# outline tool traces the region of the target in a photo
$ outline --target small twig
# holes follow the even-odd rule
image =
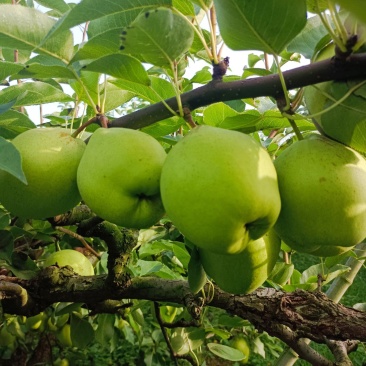
[[[307,361],[312,365],[317,366],[333,366],[333,362],[330,361],[316,351],[312,348],[310,346],[304,339],[298,339],[296,333],[291,330],[287,327],[279,323],[276,327],[276,331],[272,334],[278,337],[288,345],[303,359]]]
[[[195,128],[196,126],[196,124],[193,119],[191,113],[190,109],[186,107],[184,107],[183,110],[184,116],[184,120],[188,123],[191,128]]]
[[[86,249],[92,253],[98,258],[100,259],[101,257],[101,255],[92,248],[85,240],[82,236],[72,231],[62,227],[58,226],[56,226],[55,229],[60,231],[73,237],[80,241]]]
[[[227,70],[229,66],[229,57],[226,57],[222,60],[218,62],[220,63],[214,64],[213,65],[213,69],[212,80],[215,81],[222,81],[224,75],[226,75]]]
[[[189,355],[180,355],[175,352],[170,341],[168,334],[160,313],[160,307],[158,303],[154,301],[154,305],[155,315],[161,329],[164,338],[169,350],[172,360],[176,363],[174,364],[178,365],[178,359],[184,359],[191,363],[193,365],[195,365],[195,362],[193,358]]]
[[[0,300],[2,300],[8,298],[10,293],[13,296],[15,296],[20,299],[21,306],[23,307],[27,304],[29,299],[27,291],[21,286],[17,284],[9,282],[1,281],[0,282]]]
[[[86,122],[80,126],[79,127],[79,128],[74,131],[72,135],[73,137],[77,137],[79,134],[81,132],[87,127],[92,124],[97,122],[98,120],[98,116],[97,116],[90,119]]]
[[[85,221],[92,218],[94,219],[97,216],[93,213],[88,206],[82,204],[75,207],[71,210],[65,213],[48,219],[52,226],[68,226],[77,224]],[[99,218],[99,222],[101,222],[104,220]]]
[[[264,53],[264,59],[265,69],[268,70],[270,69],[269,62],[269,57],[268,53]]]
[[[359,342],[357,341],[346,341],[348,342],[337,341],[327,340],[326,338],[326,344],[333,354],[335,358],[337,366],[353,366],[352,362],[348,356],[349,353],[354,351],[357,349]]]

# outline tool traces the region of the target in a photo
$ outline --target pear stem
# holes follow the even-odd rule
[[[55,229],[62,232],[75,238],[81,242],[85,248],[98,258],[100,259],[101,257],[101,255],[92,248],[81,235],[79,235],[76,233],[72,231],[62,227],[58,226],[56,226]]]

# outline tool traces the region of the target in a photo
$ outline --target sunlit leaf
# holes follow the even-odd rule
[[[70,60],[73,50],[73,35],[68,29],[39,46],[44,38],[55,23],[55,20],[35,9],[21,6],[6,5],[0,5],[1,22],[0,20],[0,47],[40,52],[66,61]]]
[[[306,23],[306,0],[266,0],[264,3],[256,0],[214,0],[217,12],[218,21],[223,39],[228,46],[235,50],[260,50],[272,54],[279,54],[292,39],[299,33]]]
[[[171,0],[141,0],[137,1],[133,0],[110,0],[107,2],[102,2],[99,0],[84,0],[79,3],[61,19],[56,24],[48,36],[49,38],[57,32],[71,28],[75,26],[91,20],[107,18],[109,24],[112,24],[111,20],[107,16],[114,16],[123,20],[127,23],[132,21],[140,12],[148,8],[163,6],[171,6]]]
[[[216,355],[224,359],[231,361],[240,361],[244,359],[245,355],[240,351],[234,348],[224,345],[216,343],[208,343],[207,345],[210,351]]]
[[[101,89],[101,99],[103,100],[106,95],[106,100],[104,106],[104,113],[105,113],[121,106],[125,103],[131,100],[135,95],[135,94],[129,91],[123,90],[108,81]]]
[[[73,100],[71,97],[63,92],[47,83],[38,81],[36,82],[30,82],[12,86],[6,88],[0,91],[0,100],[5,103],[17,98],[17,100],[13,107],[19,106],[23,106],[56,102],[65,102]]]
[[[138,83],[131,82],[127,80],[122,80],[118,79],[114,80],[110,80],[110,82],[124,90],[127,90],[135,94],[143,99],[148,101],[152,103],[156,103],[174,96],[175,92],[173,87],[171,83],[166,80],[157,77],[151,76],[150,78],[151,82],[150,86],[143,85]]]
[[[39,55],[32,58],[25,65],[23,69],[13,76],[13,79],[30,78],[41,79],[56,78],[75,79],[76,77],[75,73],[70,69],[67,66],[64,62],[56,58],[45,55]]]
[[[180,16],[175,14],[169,9],[164,8],[161,8],[146,12],[137,17],[135,21],[129,26],[123,29],[121,37],[122,43],[120,49],[129,54],[142,57],[145,61],[155,65],[164,66],[168,66],[190,48],[193,41],[194,32],[191,25],[184,19]]]
[[[100,58],[92,62],[84,67],[84,70],[98,72],[107,74],[116,78],[127,80],[139,83],[146,85],[150,85],[150,80],[146,71],[140,61],[133,57],[127,55],[119,54],[111,54]]]
[[[37,0],[37,3],[47,8],[49,8],[57,11],[61,14],[62,14],[70,10],[70,5],[69,5],[62,0]]]
[[[221,102],[212,104],[204,109],[203,116],[203,120],[204,124],[212,126],[219,126],[226,118],[236,116],[238,115],[238,113],[227,105],[227,104]]]

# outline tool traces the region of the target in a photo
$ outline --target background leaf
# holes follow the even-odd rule
[[[60,33],[56,36],[43,43],[41,47],[39,46],[44,38],[55,23],[56,21],[38,10],[21,6],[6,5],[0,5],[0,13],[2,16],[0,24],[0,47],[5,47],[13,49],[17,49],[40,52],[66,61],[70,60],[73,52],[73,34],[68,30]]]
[[[25,184],[27,184],[26,178],[22,169],[21,160],[21,156],[19,152],[12,143],[8,141],[1,137],[0,138],[0,152],[1,150],[0,159],[0,169],[9,173],[18,179]]]
[[[3,80],[9,76],[10,76],[16,73],[24,68],[24,65],[17,63],[5,61],[1,61],[0,64],[0,81]]]
[[[72,345],[82,349],[86,347],[90,343],[93,341],[95,336],[93,326],[86,320],[81,318],[75,314],[71,314],[71,320],[70,324]]]
[[[34,123],[30,120],[28,116],[23,113],[10,109],[10,110],[0,114],[0,136],[6,139],[11,139],[15,137],[21,133],[29,129],[36,127]]]
[[[363,0],[351,0],[353,1],[345,0],[331,0],[332,2],[340,5],[345,9],[349,11],[357,18],[366,24],[366,12],[365,1]]]

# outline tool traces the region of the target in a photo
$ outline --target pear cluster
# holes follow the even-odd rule
[[[350,147],[318,134],[313,134],[285,149],[274,162],[265,149],[251,136],[239,132],[203,125],[189,132],[167,153],[161,144],[151,136],[140,131],[116,128],[95,130],[87,145],[61,128],[39,128],[27,131],[12,140],[22,158],[22,165],[28,184],[24,184],[7,172],[0,171],[0,203],[16,216],[40,219],[61,214],[71,209],[82,200],[100,217],[120,226],[139,229],[147,228],[155,224],[166,214],[198,254],[198,263],[220,288],[230,293],[239,294],[252,292],[264,283],[275,265],[281,248],[281,241],[295,251],[321,256],[335,256],[350,250],[366,237],[366,159]]]

